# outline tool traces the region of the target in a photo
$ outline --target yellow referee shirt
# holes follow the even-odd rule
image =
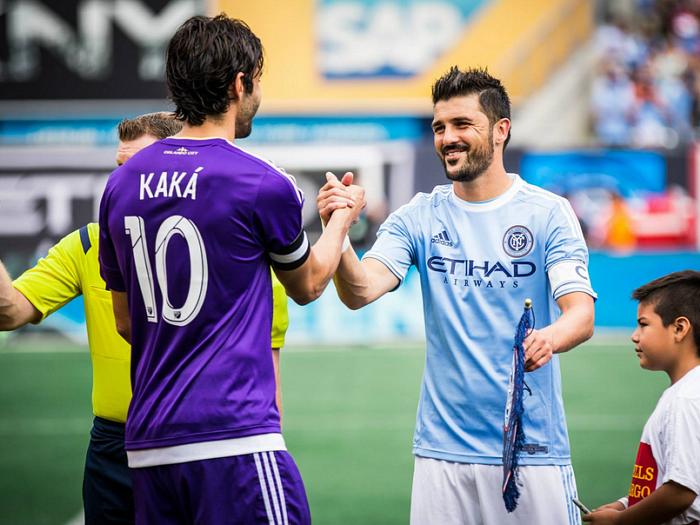
[[[77,296],[83,294],[89,345],[93,367],[93,380],[92,397],[93,411],[96,416],[122,423],[126,421],[127,410],[131,398],[130,375],[130,346],[116,333],[111,297],[99,272],[98,255],[99,227],[97,223],[92,223],[69,234],[52,247],[46,257],[39,260],[36,266],[28,270],[13,282],[14,287],[24,295],[42,315],[42,320]],[[288,324],[287,297],[284,289],[273,273],[273,305],[272,348],[283,347]]]

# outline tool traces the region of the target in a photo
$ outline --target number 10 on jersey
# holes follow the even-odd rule
[[[206,294],[208,282],[208,271],[206,251],[200,232],[192,221],[179,215],[173,215],[164,220],[158,229],[155,242],[155,264],[156,276],[162,298],[162,317],[166,322],[178,326],[188,325],[197,315],[203,304]],[[141,216],[126,216],[124,220],[125,232],[130,236],[137,278],[145,307],[147,321],[156,323],[158,319],[153,274],[150,261],[144,221]],[[169,298],[167,272],[167,252],[170,240],[176,235],[180,235],[186,241],[190,265],[190,277],[187,296],[183,304],[179,307],[173,306]]]

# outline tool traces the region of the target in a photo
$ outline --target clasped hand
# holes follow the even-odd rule
[[[354,176],[352,172],[346,172],[340,180],[331,172],[326,172],[326,184],[320,188],[317,198],[317,205],[322,223],[327,224],[334,211],[341,209],[347,209],[350,214],[353,223],[357,222],[360,212],[366,205],[365,192],[364,188],[353,184]]]

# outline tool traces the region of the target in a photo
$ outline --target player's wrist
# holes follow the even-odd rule
[[[346,234],[344,237],[341,247],[341,253],[343,253],[349,249],[350,247],[351,249],[351,243],[348,235]],[[325,231],[326,227],[322,218],[321,221],[322,232]]]

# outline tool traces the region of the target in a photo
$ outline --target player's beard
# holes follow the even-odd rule
[[[475,180],[488,169],[493,160],[495,149],[493,143],[493,131],[490,127],[489,131],[488,140],[476,146],[470,147],[464,146],[460,148],[466,152],[465,158],[463,164],[457,172],[449,173],[444,151],[441,157],[447,178],[456,182],[470,182]]]
[[[236,116],[235,127],[235,138],[246,138],[252,133],[252,122],[260,104],[260,98],[251,94],[244,97],[241,101],[238,112]]]

